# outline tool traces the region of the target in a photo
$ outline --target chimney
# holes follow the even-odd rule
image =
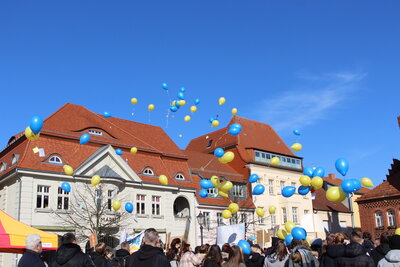
[[[336,179],[336,178],[335,174],[330,173],[329,175],[328,175],[330,179]]]

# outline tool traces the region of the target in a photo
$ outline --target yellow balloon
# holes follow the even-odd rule
[[[235,156],[235,154],[233,152],[229,151],[227,152],[225,152],[223,156],[220,158],[219,159],[220,162],[226,164],[224,163],[228,163],[232,161],[233,161],[233,160]]]
[[[135,154],[136,154],[138,150],[137,147],[133,147],[130,149],[130,153]]]
[[[279,164],[280,163],[280,159],[277,157],[273,157],[270,161],[271,164],[275,166]]]
[[[39,132],[36,136],[32,131],[31,128],[28,126],[25,130],[25,134],[26,138],[33,141],[38,139],[40,135],[40,134]]]
[[[159,178],[160,183],[164,185],[168,185],[168,180],[167,176],[163,175],[160,175]]]
[[[226,219],[227,219],[231,218],[232,214],[231,211],[226,209],[226,211],[225,209],[222,213],[222,217]]]
[[[395,231],[395,235],[400,235],[400,228],[397,228]]]
[[[192,118],[188,115],[184,117],[184,121],[187,122],[189,122],[191,119]]]
[[[176,106],[176,101],[175,99],[172,103],[172,106]]]
[[[374,187],[374,185],[370,178],[365,177],[361,179],[361,182],[364,187]]]
[[[277,232],[277,237],[280,239],[284,240],[287,235],[287,232],[285,230],[279,229]]]
[[[313,177],[311,180],[311,184],[314,189],[318,189],[322,188],[323,184],[323,179],[321,177],[315,176],[317,177]]]
[[[285,228],[288,233],[291,233],[292,229],[297,226],[293,223],[294,222],[288,221],[285,223]]]
[[[137,98],[132,98],[131,101],[132,104],[137,104],[138,102]]]
[[[302,175],[299,180],[302,185],[305,186],[309,186],[311,182],[311,178],[310,177],[306,175]]]
[[[217,188],[219,187],[220,183],[219,177],[217,176],[212,176],[210,180],[214,187]]]
[[[224,182],[220,184],[219,189],[219,191],[227,192],[231,190],[233,186],[232,182],[230,181],[224,181]]]
[[[219,100],[219,105],[223,105],[226,101],[227,100],[223,97],[220,97]]]
[[[269,212],[270,214],[274,214],[276,210],[276,207],[274,206],[270,206],[269,208]]]
[[[72,167],[68,165],[64,165],[63,168],[66,175],[72,175],[74,170],[73,169]]]
[[[149,111],[153,111],[155,107],[153,104],[149,104],[151,105],[148,105],[148,109]]]
[[[219,125],[219,121],[217,120],[213,120],[212,123],[213,128],[214,127],[218,127]]]
[[[236,115],[238,111],[238,109],[237,108],[233,108],[231,112],[232,112],[232,115]]]
[[[94,175],[93,177],[92,175],[91,182],[92,187],[93,187],[99,184],[100,183],[100,179],[101,179],[99,175]]]
[[[195,106],[191,106],[190,109],[191,112],[196,112],[197,111],[197,107]]]
[[[119,200],[115,200],[115,202],[114,200],[112,206],[114,210],[114,211],[118,211],[119,210],[121,206],[121,202]]]
[[[340,187],[336,186],[331,186],[326,192],[326,196],[327,200],[334,202],[341,202],[346,198],[346,194],[342,191]]]
[[[178,103],[180,106],[184,106],[186,103],[186,101],[184,100],[179,100]]]
[[[302,149],[302,145],[299,143],[295,143],[290,147],[295,151],[301,151]]]
[[[229,212],[230,210],[232,214],[237,213],[239,210],[239,205],[236,203],[232,203],[228,206]]]
[[[219,190],[218,193],[218,195],[225,198],[229,198],[229,194],[221,190]]]
[[[265,213],[263,209],[264,208],[257,208],[256,210],[256,214],[260,217],[264,217]]]

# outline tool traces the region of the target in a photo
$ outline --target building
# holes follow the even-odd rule
[[[379,238],[382,233],[387,231],[393,234],[396,228],[399,227],[400,217],[400,161],[394,158],[387,176],[387,180],[385,180],[379,185],[356,200],[359,206],[360,212],[363,216],[361,216],[361,224],[362,230],[370,232],[374,238]]]
[[[274,130],[269,125],[240,117],[234,116],[229,124],[238,123],[242,125],[242,130],[240,134],[236,136],[232,136],[228,134],[229,126],[199,137],[192,140],[187,147],[188,150],[211,154],[216,148],[220,147],[227,151],[232,151],[235,155],[235,159],[228,165],[247,179],[253,173],[258,174],[260,178],[258,183],[264,185],[266,189],[264,195],[253,196],[254,206],[263,208],[266,212],[265,218],[260,218],[256,215],[254,223],[255,230],[269,232],[270,236],[275,234],[275,232],[278,228],[282,228],[286,221],[293,221],[300,226],[303,215],[312,212],[312,201],[310,196],[303,196],[296,194],[288,199],[281,196],[281,189],[286,186],[299,186],[299,178],[302,174],[302,158],[295,155],[288,147]],[[279,157],[281,161],[278,166],[271,166],[270,159],[275,156]],[[268,215],[268,207],[273,204],[276,208],[275,214]],[[248,186],[250,191],[257,183]],[[263,241],[258,243],[268,243],[268,238]]]
[[[28,140],[23,132],[11,137],[6,147],[0,153],[0,208],[18,220],[36,228],[59,234],[72,231],[88,236],[91,232],[86,229],[78,229],[72,224],[64,223],[72,209],[90,210],[85,204],[105,205],[106,214],[101,220],[110,221],[110,226],[106,231],[103,241],[112,247],[117,246],[121,232],[125,229],[128,234],[133,234],[150,227],[156,228],[161,234],[163,242],[168,232],[173,236],[187,236],[188,240],[195,242],[198,230],[195,226],[196,217],[195,210],[196,203],[194,182],[189,169],[188,158],[176,145],[161,128],[116,118],[105,118],[78,105],[66,104],[45,120],[39,139],[35,141]],[[15,266],[17,259],[16,255],[0,253],[0,266]],[[90,185],[91,177],[96,174],[101,176],[101,184],[93,189]],[[79,137],[85,133],[91,134],[90,142],[84,145],[79,145]],[[134,210],[132,214],[126,213],[122,208],[127,201],[133,202]],[[122,207],[117,214],[111,209],[113,200],[121,200]],[[70,194],[60,189],[62,182],[69,182],[72,188]],[[158,178],[162,173],[169,178],[169,185],[161,185]],[[66,163],[74,169],[73,175],[66,175],[63,168]],[[114,218],[123,216],[127,219],[117,224],[113,223]],[[131,147],[137,147],[138,151],[135,155],[130,153]],[[78,196],[86,194],[81,203],[77,203]],[[116,155],[116,148],[122,149],[123,155]],[[94,196],[86,192],[95,192],[95,199],[89,199]],[[85,247],[87,239],[82,241],[81,246]]]

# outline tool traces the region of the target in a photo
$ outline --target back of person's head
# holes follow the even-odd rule
[[[190,246],[192,245],[185,243],[183,243],[181,250],[182,255],[185,253],[190,251]]]
[[[153,228],[148,228],[147,230],[146,228],[144,235],[143,240],[145,244],[150,245],[155,247],[159,241],[159,235],[157,231]]]
[[[229,243],[225,243],[222,247],[221,251],[229,254],[231,250],[231,247]]]
[[[196,254],[201,253],[199,252],[200,250],[200,246],[196,246],[194,250],[195,255]]]
[[[335,235],[334,244],[344,244],[345,240],[345,236],[341,233],[338,233]]]
[[[105,243],[101,242],[95,245],[95,252],[96,252],[102,255],[105,255],[105,252],[107,247]]]
[[[205,258],[212,261],[220,264],[221,262],[222,264],[222,259],[220,247],[217,245],[211,245]]]
[[[125,241],[121,243],[121,249],[123,249],[129,252],[130,252],[130,246],[128,242]]]
[[[169,261],[170,261],[178,258],[178,254],[179,252],[177,248],[176,247],[172,247],[167,251],[166,256]]]
[[[199,251],[200,252],[198,253],[205,254],[208,252],[209,247],[206,245],[202,245],[203,246],[200,246]]]
[[[251,247],[251,253],[257,253],[261,254],[262,253],[261,248],[258,244],[253,244]]]
[[[283,240],[278,240],[273,248],[272,253],[273,255],[274,253],[279,260],[279,261],[283,261],[286,257],[288,254],[288,250],[285,245]]]
[[[32,235],[28,235],[25,240],[26,245],[26,249],[33,250],[37,249],[38,246],[41,242],[41,237],[37,234],[30,234]]]
[[[363,239],[371,240],[372,238],[371,234],[368,232],[364,232],[362,236]]]
[[[331,234],[327,235],[326,239],[327,245],[331,245],[334,244],[335,240],[335,236],[337,235],[334,234]]]
[[[309,245],[307,241],[303,239],[299,239],[301,240],[293,240],[290,245],[291,250],[292,249],[298,246],[302,246],[301,247],[306,249],[310,251],[311,250]]]
[[[225,267],[235,267],[239,266],[240,263],[244,263],[244,259],[242,250],[239,246],[233,245],[229,254],[229,259],[224,266]]]
[[[400,235],[395,235],[391,237],[389,241],[389,246],[391,250],[400,250]]]
[[[181,239],[179,238],[174,238],[171,242],[170,247],[172,248],[177,246],[178,244],[180,247],[181,243]]]
[[[387,232],[385,232],[381,234],[380,239],[380,244],[389,244],[390,236],[391,235]]]
[[[360,230],[356,230],[352,232],[351,235],[351,241],[354,242],[359,243],[361,244],[363,240],[363,236],[361,231]]]
[[[67,233],[63,235],[61,240],[62,242],[62,244],[67,244],[76,243],[76,238],[74,234],[72,233]]]

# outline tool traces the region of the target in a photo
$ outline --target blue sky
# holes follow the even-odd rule
[[[305,149],[297,154],[303,157],[305,165],[320,166],[339,175],[334,169],[334,162],[339,157],[346,157],[350,163],[349,177],[371,177],[376,184],[384,179],[393,157],[399,159],[399,129],[396,119],[399,115],[400,81],[400,30],[399,1],[222,1],[3,1],[0,5],[0,81],[2,125],[0,135],[2,147],[6,144],[10,136],[24,129],[33,115],[48,116],[67,102],[84,105],[94,112],[110,111],[114,116],[149,123],[147,105],[153,103],[157,108],[150,114],[151,124],[162,126],[180,147],[185,147],[190,139],[212,130],[207,118],[219,114],[222,126],[229,122],[231,107],[238,107],[239,115],[271,124],[289,145],[295,141],[300,141]],[[186,87],[186,99],[191,104],[196,97],[202,100],[190,123],[183,122],[183,117],[189,114],[189,104],[179,110],[166,126],[169,96],[160,86],[163,81],[170,85],[170,97],[175,97],[180,87]],[[132,116],[133,106],[129,103],[132,96],[139,99]],[[222,96],[226,97],[227,103],[219,108],[217,99]],[[292,129],[299,129],[303,134],[297,139],[292,133]]]

